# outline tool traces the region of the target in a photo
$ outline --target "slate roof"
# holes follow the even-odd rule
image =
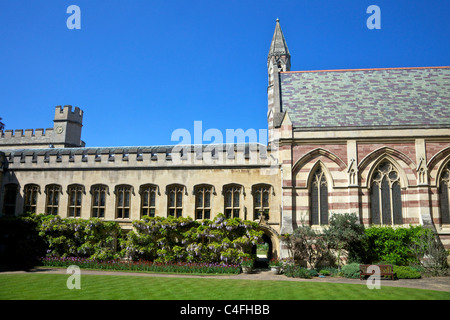
[[[396,128],[429,128],[450,127],[450,67],[428,67],[424,68],[398,68],[343,70],[307,71],[280,72],[281,112],[288,112],[295,131],[308,130],[367,128],[379,128],[383,127]]]

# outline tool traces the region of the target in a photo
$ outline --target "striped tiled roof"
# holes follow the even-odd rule
[[[337,70],[281,72],[280,79],[282,112],[287,111],[293,124],[294,130],[350,129],[354,128],[407,127],[413,128],[418,127],[450,127],[450,67],[426,67],[424,68],[396,68],[374,69]]]

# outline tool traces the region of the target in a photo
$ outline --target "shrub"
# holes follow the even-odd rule
[[[417,279],[421,278],[421,273],[418,271],[408,266],[400,266],[394,265],[393,267],[394,275],[396,278],[401,279]]]
[[[37,228],[37,221],[28,218],[28,214],[24,216],[14,217],[0,217],[0,270],[11,270],[18,269],[25,270],[30,269],[39,263],[38,258],[46,253],[46,245],[38,233]]]
[[[310,226],[306,224],[303,224],[295,230],[293,234],[284,234],[281,238],[286,244],[291,256],[296,260],[302,260],[307,262],[308,267],[314,269],[318,265],[325,261],[329,256],[329,251],[326,239],[323,234],[321,234]]]
[[[412,244],[418,242],[423,234],[431,232],[431,230],[425,229],[421,226],[411,226],[408,228],[395,228],[388,226],[384,226],[380,227],[371,227],[364,230],[367,237],[367,241],[366,245],[368,252],[369,259],[368,263],[376,261],[384,261],[391,264],[398,265],[408,265],[412,263],[417,263],[417,258],[414,251],[411,248]]]
[[[321,269],[319,272],[319,274],[323,275],[324,276],[330,276],[331,272],[329,270],[325,269]]]
[[[355,279],[360,277],[359,264],[360,263],[351,263],[349,264],[343,265],[341,269],[342,275],[346,278],[351,278]]]
[[[41,259],[41,265],[55,267],[67,267],[71,265],[76,265],[81,268],[108,270],[135,271],[152,272],[163,272],[186,273],[215,274],[236,274],[240,273],[240,269],[238,265],[231,265],[208,263],[156,263],[148,261],[132,261],[110,260],[98,261],[100,260],[82,258],[68,257],[45,257]]]
[[[421,235],[420,238],[411,245],[410,248],[415,254],[417,262],[414,264],[424,270],[424,272],[428,273],[434,276],[446,275],[449,271],[448,260],[449,252],[445,250],[443,245],[438,236],[432,232],[428,232]]]
[[[313,276],[310,271],[306,268],[296,265],[286,265],[283,269],[285,275],[289,277],[311,279]]]
[[[134,260],[144,259],[162,263],[187,262],[202,262],[234,264],[238,264],[245,258],[250,258],[252,246],[257,244],[262,236],[262,231],[258,231],[258,223],[242,220],[238,218],[226,219],[223,214],[219,214],[212,220],[194,221],[190,218],[160,217],[150,217],[146,216],[141,220],[133,221],[134,231],[130,231],[124,244],[124,254]]]
[[[324,229],[324,235],[329,247],[337,252],[337,262],[340,266],[341,258],[347,258],[348,261],[360,260],[362,249],[362,242],[365,236],[363,224],[359,223],[359,217],[353,213],[345,213],[343,214],[333,214],[330,218],[328,227]]]
[[[121,235],[121,229],[118,223],[110,221],[106,221],[96,218],[85,219],[75,218],[62,218],[58,216],[38,214],[29,216],[28,220],[37,222],[37,229],[41,237],[45,242],[47,246],[47,255],[62,257],[68,256],[73,257],[82,257],[102,260],[119,258],[120,254],[115,251],[115,242]]]

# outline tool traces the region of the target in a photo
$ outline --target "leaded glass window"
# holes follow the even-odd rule
[[[131,195],[131,191],[132,187],[128,185],[120,185],[116,187],[116,218],[119,218],[126,219],[130,218]]]
[[[168,186],[167,192],[168,198],[168,214],[169,216],[180,217],[182,216],[183,208],[183,195],[184,189],[185,187],[181,185],[170,185],[172,186]]]
[[[403,224],[400,179],[398,171],[389,161],[384,161],[378,165],[373,174],[372,179],[370,194],[371,222],[373,224],[393,225],[394,224]]]
[[[212,187],[210,186],[197,186],[195,189],[195,213],[196,219],[210,219],[211,217],[211,201]]]
[[[314,173],[312,177],[311,184],[310,200],[311,220],[312,225],[328,225],[328,188],[327,181],[324,174],[323,170],[319,167]]]
[[[141,216],[147,215],[147,216],[151,217],[155,217],[156,209],[156,199],[157,187],[156,185],[146,184],[148,185],[143,185],[140,192],[141,196]]]
[[[24,186],[24,212],[36,213],[38,194],[40,190],[39,186],[35,184],[29,184]]]
[[[106,196],[108,188],[107,186],[103,185],[95,185],[91,187],[92,201],[92,217],[99,218],[104,218],[105,216],[106,202]]]
[[[46,188],[46,213],[49,215],[56,215],[58,214],[59,206],[59,202],[61,191],[62,190],[60,185],[52,184],[53,185],[48,185]]]
[[[235,218],[235,217],[239,218],[240,214],[240,196],[242,187],[238,185],[230,185],[224,187],[224,210],[226,218]]]
[[[450,161],[444,168],[443,172],[442,170],[439,186],[439,194],[440,212],[441,224],[450,224],[450,210],[449,199],[450,177]]]
[[[257,185],[252,187],[253,201],[253,208],[254,206],[253,219],[256,220],[261,218],[261,214],[267,221],[269,219],[269,215],[270,209],[269,204],[271,185],[260,184],[262,185]]]
[[[71,217],[80,217],[81,215],[82,200],[82,196],[84,192],[84,186],[75,184],[68,186],[69,201],[68,206],[68,216]]]

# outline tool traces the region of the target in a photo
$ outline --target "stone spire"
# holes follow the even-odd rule
[[[268,55],[268,65],[273,58],[273,64],[278,66],[279,71],[290,71],[290,54],[282,31],[280,26],[279,19],[276,20],[276,25]]]

